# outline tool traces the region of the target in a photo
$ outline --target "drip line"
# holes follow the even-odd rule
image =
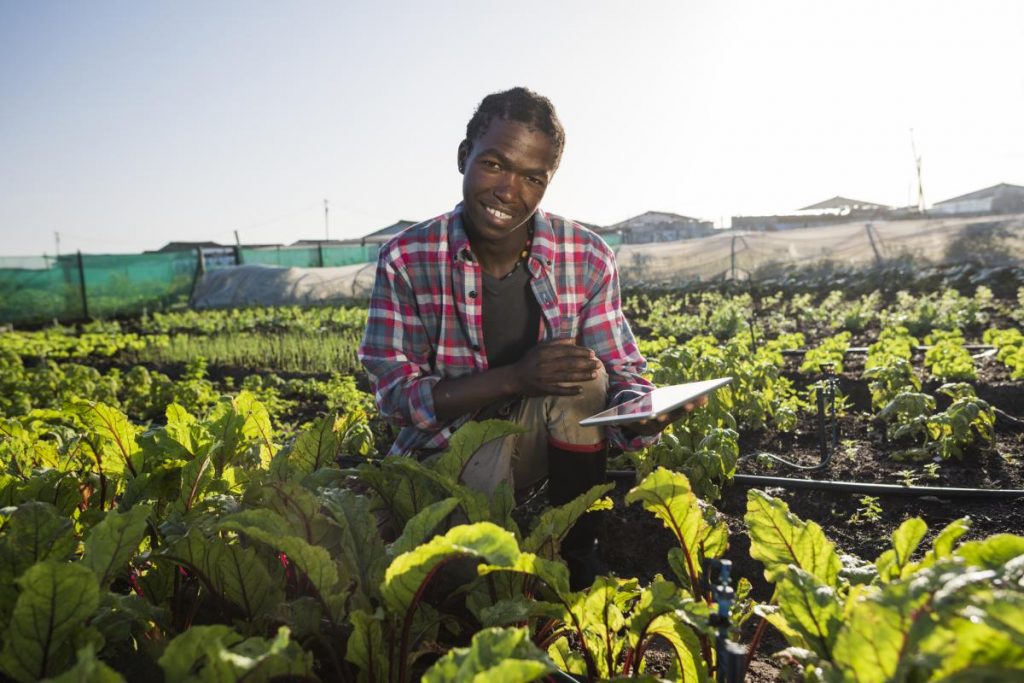
[[[796,489],[805,489],[911,497],[932,496],[938,498],[948,497],[971,498],[1011,498],[1024,497],[1024,489],[985,489],[950,487],[908,486],[847,481],[816,480],[799,478],[777,477],[743,474],[736,474],[733,478],[734,482],[749,486],[777,487]],[[636,470],[610,470],[607,474],[608,478],[614,480],[627,480],[636,478]]]

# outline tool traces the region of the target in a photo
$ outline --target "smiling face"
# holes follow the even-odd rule
[[[458,149],[459,168],[463,175],[463,219],[473,247],[502,252],[519,250],[524,238],[524,227],[534,214],[557,167],[559,155],[555,141],[547,134],[517,121],[495,118],[480,137],[474,141],[463,140]]]

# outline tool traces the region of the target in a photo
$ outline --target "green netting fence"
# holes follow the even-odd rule
[[[131,255],[102,255],[72,254],[55,257],[0,257],[0,323],[39,323],[56,319],[65,321],[133,315],[187,305],[197,278],[205,270],[248,264],[303,268],[336,267],[369,263],[376,260],[379,244],[294,247],[242,247],[214,250],[217,254],[201,257],[199,250]],[[621,242],[620,235],[607,235],[603,237],[613,248]]]
[[[305,247],[272,247],[250,248],[243,247],[238,250],[240,264],[258,264],[289,267],[336,267],[370,262],[375,260],[380,244],[368,244],[366,245],[319,246]]]
[[[68,320],[138,314],[146,310],[156,310],[187,303],[197,272],[199,255],[195,252],[168,253],[133,255],[93,255],[75,254],[52,258],[32,259],[0,258],[0,322],[39,322],[53,319]]]

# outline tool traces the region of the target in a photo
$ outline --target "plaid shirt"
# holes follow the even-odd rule
[[[451,212],[408,228],[380,248],[366,331],[358,354],[369,375],[380,413],[402,428],[390,454],[407,454],[420,449],[444,449],[456,428],[475,417],[471,413],[448,423],[437,420],[431,391],[439,380],[480,372],[488,369],[482,326],[481,268],[472,253],[459,205]],[[543,313],[539,341],[572,336],[602,359],[609,377],[609,407],[651,390],[652,385],[640,375],[646,367],[620,306],[618,276],[613,252],[595,233],[562,218],[539,210],[535,213],[533,246],[527,264],[534,293]],[[605,432],[613,445],[634,451],[657,440],[653,437],[628,439],[618,428],[608,427]]]

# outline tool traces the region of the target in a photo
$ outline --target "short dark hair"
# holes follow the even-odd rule
[[[485,133],[492,120],[496,118],[523,123],[530,128],[544,133],[550,136],[556,145],[556,159],[560,160],[564,146],[565,138],[564,130],[553,105],[549,99],[525,87],[516,87],[505,91],[490,94],[481,101],[469,122],[466,131],[466,141],[471,145]]]

